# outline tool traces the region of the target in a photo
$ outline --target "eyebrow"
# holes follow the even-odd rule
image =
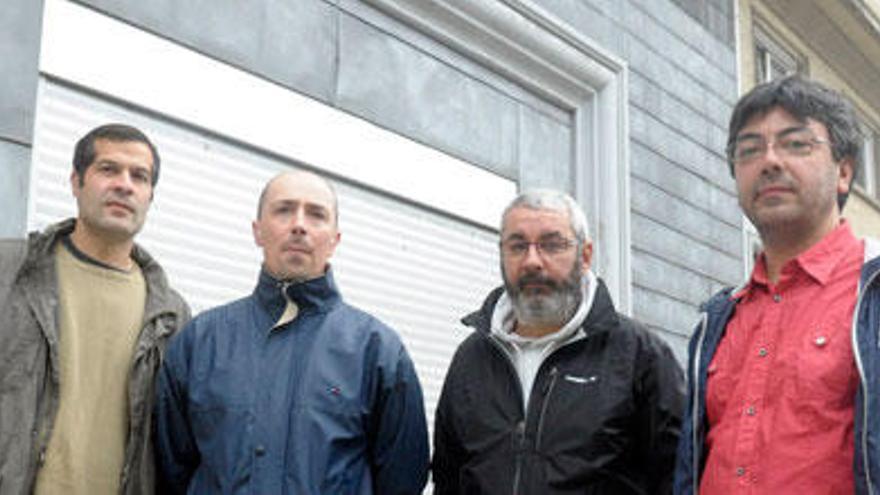
[[[774,137],[778,138],[786,136],[793,133],[800,132],[806,130],[810,130],[807,125],[801,125],[799,126],[794,126],[784,129],[780,132],[776,133]],[[745,134],[740,134],[735,138],[734,142],[740,142],[748,140],[755,140],[764,139],[764,136],[758,133],[743,133]]]

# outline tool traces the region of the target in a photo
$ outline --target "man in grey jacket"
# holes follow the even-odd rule
[[[155,147],[140,130],[126,125],[109,124],[91,130],[76,144],[70,181],[78,209],[77,218],[63,221],[25,239],[0,240],[0,462],[0,495],[150,493],[154,492],[154,464],[150,437],[155,373],[167,339],[189,319],[189,309],[181,297],[170,288],[160,265],[132,240],[142,227],[158,180],[160,161]]]

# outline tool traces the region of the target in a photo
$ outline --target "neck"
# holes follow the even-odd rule
[[[839,217],[834,217],[833,220],[811,231],[805,231],[792,226],[785,228],[776,228],[769,232],[761,232],[761,238],[764,245],[764,253],[768,279],[775,285],[779,280],[783,266],[819,242],[839,225]]]
[[[133,265],[133,261],[131,257],[131,253],[133,245],[133,240],[129,238],[121,241],[111,241],[96,235],[92,232],[79,220],[70,236],[71,241],[76,248],[88,256],[109,266],[122,270],[127,271],[131,269]]]

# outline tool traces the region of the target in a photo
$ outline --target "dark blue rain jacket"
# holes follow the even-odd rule
[[[420,494],[426,482],[428,463],[427,429],[420,386],[412,362],[396,333],[375,318],[342,302],[329,269],[326,276],[299,284],[285,286],[263,272],[253,295],[198,315],[169,345],[159,378],[156,417],[156,441],[161,493],[218,494],[384,494]],[[298,305],[299,314],[293,321],[273,328],[287,305],[285,294]]]

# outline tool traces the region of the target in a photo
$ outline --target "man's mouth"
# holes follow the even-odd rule
[[[122,209],[130,213],[134,213],[134,208],[130,205],[126,203],[118,201],[113,200],[105,202],[106,206],[118,209]]]
[[[770,196],[775,196],[789,193],[793,193],[793,189],[791,187],[780,185],[772,185],[770,186],[766,186],[759,188],[756,194],[756,198],[760,198]]]
[[[552,291],[556,285],[553,281],[542,277],[522,277],[517,284],[521,291],[532,293],[537,292]]]

